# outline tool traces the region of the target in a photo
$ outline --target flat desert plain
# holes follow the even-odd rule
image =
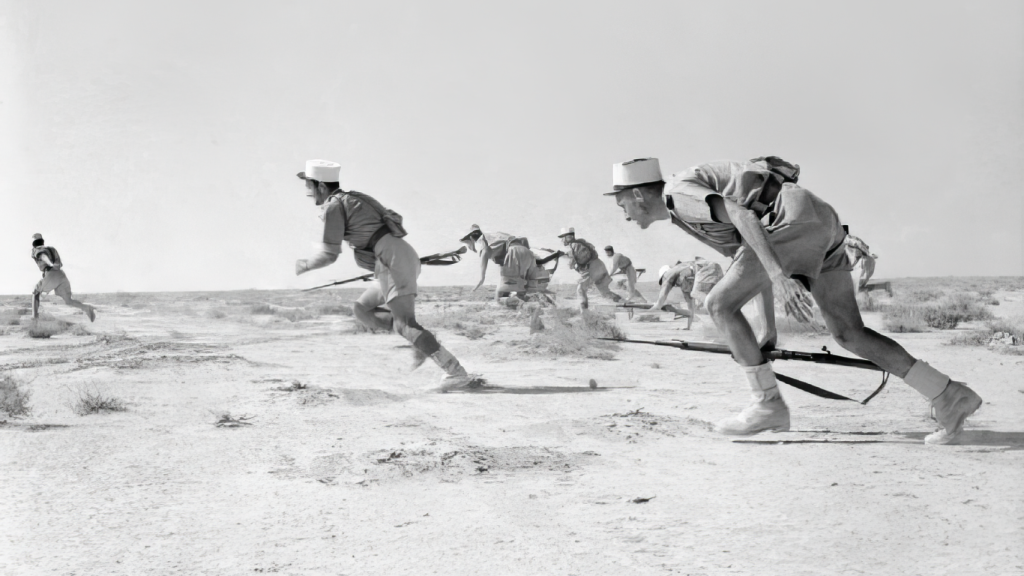
[[[589,343],[577,317],[544,311],[545,331],[531,335],[529,316],[484,302],[490,294],[457,288],[423,288],[419,317],[471,371],[486,375],[487,387],[445,394],[424,392],[441,374],[430,362],[411,372],[412,351],[398,335],[361,332],[349,314],[356,290],[84,295],[99,311],[94,325],[52,296],[44,299],[44,313],[77,325],[49,338],[28,338],[27,295],[0,298],[5,324],[0,341],[0,370],[29,394],[30,415],[6,418],[0,429],[0,573],[7,575],[475,574],[642,575],[1023,574],[1024,557],[1024,356],[988,346],[951,345],[952,338],[983,326],[982,321],[894,336],[914,354],[973,386],[986,400],[955,446],[925,446],[921,439],[934,429],[926,402],[897,378],[868,405],[821,399],[782,385],[793,416],[793,431],[738,439],[713,434],[713,423],[742,409],[749,400],[741,372],[729,357],[638,345]],[[642,320],[596,305],[593,314],[634,338],[714,340],[716,333],[707,315],[699,315],[691,331],[668,315]],[[860,399],[879,384],[878,373],[782,361],[776,370]],[[977,279],[999,304],[986,306],[998,318],[1024,316],[1022,281]],[[782,322],[781,348],[842,353],[827,334]],[[894,281],[895,296],[914,290],[971,290],[964,279]],[[866,312],[866,323],[882,330],[882,312]],[[571,309],[570,287],[562,286],[558,306]]]

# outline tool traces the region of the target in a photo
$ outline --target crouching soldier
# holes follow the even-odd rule
[[[812,294],[834,339],[843,347],[903,379],[910,386],[928,399],[941,428],[924,439],[927,444],[947,444],[961,432],[965,419],[980,407],[982,400],[973,390],[916,358],[891,339],[864,326],[855,297],[850,263],[845,247],[846,234],[833,207],[796,183],[800,168],[772,156],[744,162],[715,162],[694,166],[666,187],[657,158],[645,158],[614,165],[612,194],[628,218],[644,230],[658,220],[667,220],[733,260],[723,279],[711,290],[706,302],[709,313],[746,374],[754,402],[737,416],[718,423],[717,430],[722,434],[747,435],[769,430],[784,431],[790,429],[790,412],[779,391],[771,364],[766,362],[753,332],[741,309],[747,301],[773,288],[779,290],[787,312],[803,320],[810,320],[810,311],[803,303],[797,281],[803,284]]]
[[[500,267],[500,279],[495,292],[495,301],[514,295],[520,300],[526,300],[528,293],[546,293],[550,275],[542,266],[538,265],[535,253],[530,249],[528,239],[500,232],[494,233],[484,233],[478,225],[474,224],[466,235],[460,239],[469,249],[479,254],[481,262],[480,279],[474,290],[479,289],[485,281],[488,264],[491,260]]]
[[[33,235],[31,256],[43,274],[42,280],[37,283],[33,291],[32,314],[34,319],[39,318],[40,295],[53,291],[64,300],[67,305],[80,309],[84,312],[91,322],[95,320],[95,311],[94,307],[74,299],[72,294],[70,282],[63,270],[60,255],[54,247],[46,246],[43,237],[38,233]]]
[[[322,209],[323,233],[319,251],[311,257],[296,262],[296,275],[333,264],[340,253],[342,241],[347,241],[353,249],[356,262],[361,268],[374,272],[378,285],[368,288],[354,304],[354,316],[369,329],[395,331],[410,342],[418,354],[415,368],[429,356],[444,372],[439,390],[443,391],[482,383],[481,378],[470,375],[450,352],[440,345],[434,336],[417,322],[415,316],[415,301],[420,265],[419,256],[411,245],[402,238],[405,234],[399,215],[385,208],[371,196],[357,192],[341,190],[339,183],[340,164],[322,160],[310,160],[298,177],[305,181],[307,192]]]
[[[595,247],[585,240],[576,238],[574,228],[569,228],[563,228],[558,236],[570,250],[569,256],[571,267],[579,273],[581,277],[577,285],[577,296],[579,297],[581,310],[589,308],[587,293],[591,286],[595,286],[601,294],[615,302],[620,302],[623,298],[609,289],[612,280],[605,265],[599,258]]]
[[[674,312],[677,318],[686,316],[687,320],[686,330],[691,329],[694,313],[694,304],[691,294],[693,288],[695,273],[693,263],[689,262],[680,262],[674,266],[664,265],[658,271],[660,289],[658,298],[651,310],[668,310]],[[688,309],[687,311],[680,310],[670,305],[665,305],[671,291],[674,287],[678,287],[682,293]]]
[[[633,301],[646,302],[646,300],[639,292],[636,288],[637,276],[637,271],[634,267],[631,260],[623,254],[615,252],[613,246],[608,246],[604,247],[605,253],[609,259],[609,275],[613,276],[620,273],[625,276],[627,292],[628,292],[627,301]]]

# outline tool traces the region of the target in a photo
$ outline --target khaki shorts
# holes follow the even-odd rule
[[[387,234],[378,241],[374,248],[374,254],[377,260],[374,271],[379,285],[380,295],[373,299],[381,301],[370,307],[375,307],[388,302],[399,296],[417,295],[417,280],[421,270],[419,257],[414,248],[405,240]],[[367,305],[371,302],[365,302],[360,298],[360,302]]]
[[[852,271],[852,266],[844,246],[845,233],[837,214],[831,206],[809,191],[793,184],[786,184],[780,193],[769,225],[765,228],[770,243],[786,275],[800,281],[809,288],[810,282],[823,273],[834,271]],[[738,259],[741,253],[751,249],[744,243],[733,258]]]
[[[612,280],[603,261],[599,259],[595,258],[584,268],[579,269],[581,276],[579,284],[584,290],[588,289],[592,286],[596,286],[601,290],[607,290],[611,284]]]
[[[52,269],[44,273],[43,279],[38,282],[34,289],[34,293],[45,294],[52,291],[63,298],[70,298],[72,295],[70,281],[62,270],[58,269]]]
[[[529,277],[532,269],[537,267],[535,256],[531,250],[523,245],[515,244],[508,248],[501,270],[501,292],[523,291],[527,289]]]

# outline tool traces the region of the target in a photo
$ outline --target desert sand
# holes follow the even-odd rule
[[[50,296],[43,311],[86,328],[43,339],[29,339],[14,325],[0,339],[0,369],[18,377],[31,392],[32,414],[0,425],[0,573],[8,575],[275,574],[701,575],[958,574],[1024,574],[1024,356],[999,354],[987,348],[948,345],[953,330],[896,335],[911,352],[973,386],[986,400],[955,446],[925,446],[921,439],[934,429],[926,402],[896,378],[869,405],[825,400],[782,386],[793,415],[793,432],[734,439],[715,435],[710,426],[748,403],[742,376],[729,357],[617,344],[562,356],[530,347],[529,319],[482,302],[490,293],[427,287],[421,296],[420,317],[471,370],[485,374],[490,384],[479,390],[442,394],[423,392],[441,373],[431,362],[410,373],[411,350],[398,335],[361,333],[345,314],[308,314],[313,305],[349,305],[354,291],[85,295],[100,315],[94,325]],[[877,373],[808,364],[778,363],[777,370],[850,396],[863,398],[878,385]],[[640,322],[619,313],[613,319],[630,337],[711,339],[716,334],[707,316],[699,316],[689,332],[683,322]],[[779,346],[794,350],[842,352],[826,333],[784,332]],[[123,400],[128,410],[78,416],[74,404],[87,391]],[[1000,291],[994,313],[1008,317],[1024,314],[1024,291]],[[26,305],[27,295],[0,299],[9,314]],[[226,413],[242,421],[236,428],[214,424]],[[880,327],[879,313],[868,313],[867,324]],[[264,302],[275,314],[251,313]]]

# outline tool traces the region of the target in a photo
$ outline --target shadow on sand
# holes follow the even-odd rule
[[[517,387],[505,387],[489,385],[473,388],[458,391],[458,392],[470,394],[558,394],[581,393],[598,393],[614,389],[625,389],[634,387],[608,387],[592,388],[580,386],[539,386]]]
[[[931,432],[896,432],[892,433],[880,432],[847,432],[831,430],[795,430],[790,432],[759,436],[755,438],[742,438],[731,440],[735,443],[756,444],[918,444],[923,444],[924,438]],[[1024,432],[1007,432],[984,430],[966,430],[958,436],[951,446],[971,446],[988,447],[1006,451],[1024,450]]]

